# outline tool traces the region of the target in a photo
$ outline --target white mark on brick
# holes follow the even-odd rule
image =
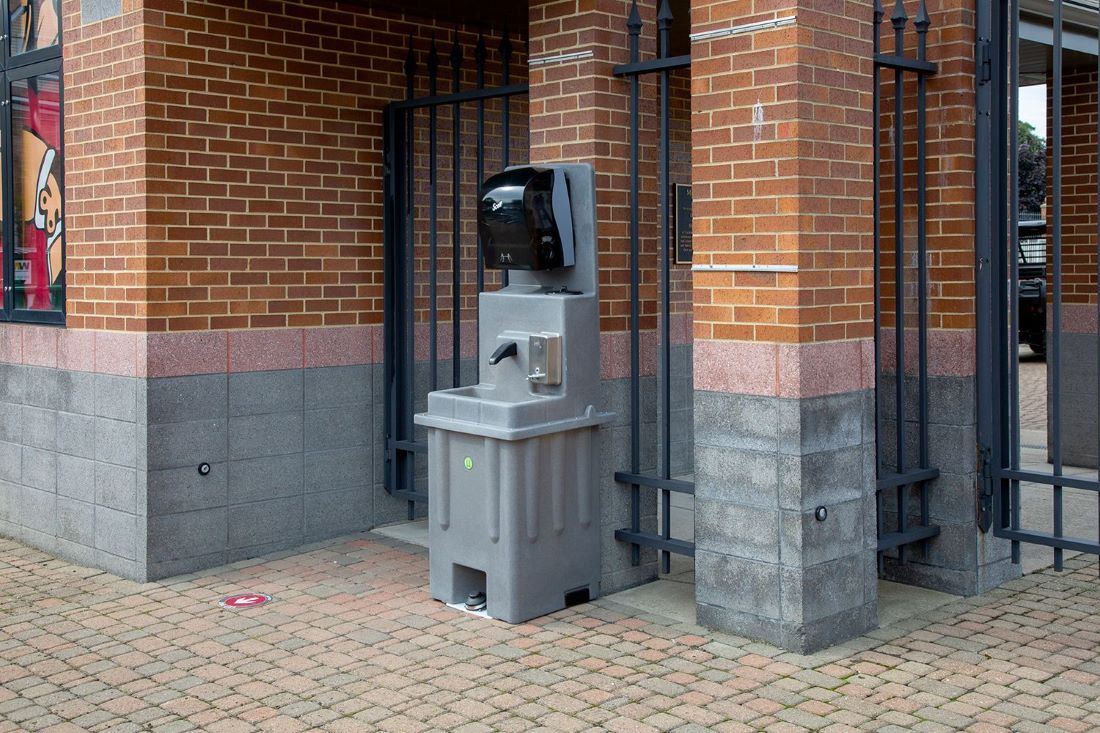
[[[754,128],[753,135],[754,141],[760,141],[762,135],[764,120],[764,109],[762,104],[758,101],[753,108],[752,116]]]

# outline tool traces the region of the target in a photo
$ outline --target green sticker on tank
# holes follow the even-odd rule
[[[473,470],[473,462],[472,457],[466,456],[463,461],[464,468],[467,470]]]

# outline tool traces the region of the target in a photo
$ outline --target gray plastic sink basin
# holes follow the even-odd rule
[[[612,415],[597,412],[593,406],[584,406],[578,414],[576,403],[560,395],[537,395],[524,391],[508,392],[488,383],[432,392],[428,396],[427,412],[415,416],[416,424],[434,428],[507,440],[520,440],[544,434],[598,425],[611,419]]]
[[[575,416],[564,414],[568,403],[563,397],[554,395],[510,394],[492,385],[479,384],[471,386],[433,392],[428,395],[428,415],[510,429],[516,429]]]

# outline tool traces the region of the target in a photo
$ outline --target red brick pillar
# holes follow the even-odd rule
[[[695,344],[696,596],[699,622],[804,652],[862,633],[876,624],[877,599],[873,401],[872,118],[871,6],[862,2],[823,3],[812,0],[787,0],[753,16],[727,0],[692,0],[692,24]]]
[[[601,375],[604,381],[605,408],[618,416],[602,442],[601,500],[603,504],[603,593],[652,579],[657,574],[653,552],[643,552],[640,566],[632,566],[629,545],[615,541],[613,531],[630,525],[629,488],[613,482],[612,473],[628,467],[615,461],[630,452],[629,351],[630,307],[630,81],[613,76],[613,67],[630,60],[626,22],[631,8],[629,0],[614,0],[594,6],[580,2],[534,2],[530,5],[529,46],[529,94],[531,163],[580,162],[592,164],[596,175],[597,219],[601,329]],[[640,163],[640,207],[644,217],[656,221],[656,127],[653,105],[641,113],[643,159]],[[656,270],[654,226],[642,227],[643,268]],[[648,532],[656,530],[656,498],[651,490],[644,490],[642,525]],[[652,30],[656,12],[655,2],[642,2],[638,7],[647,28]],[[644,57],[653,57],[652,34],[643,33],[641,44]],[[648,308],[640,324],[645,331],[656,327],[656,315]],[[655,297],[655,287],[650,278],[642,299]],[[652,363],[645,371],[645,379],[654,380]]]

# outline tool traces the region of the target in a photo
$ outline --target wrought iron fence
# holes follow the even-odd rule
[[[916,56],[907,56],[905,47],[909,18],[902,0],[897,0],[890,17],[893,34],[893,53],[883,53],[881,35],[886,9],[876,0],[873,12],[874,90],[873,96],[874,182],[874,303],[876,398],[876,444],[878,451],[877,507],[879,556],[881,565],[884,551],[896,549],[898,561],[905,562],[908,544],[923,542],[939,534],[940,528],[929,520],[929,483],[939,476],[938,469],[931,466],[929,454],[928,291],[926,147],[927,79],[938,67],[927,59],[927,36],[931,24],[925,1],[921,0],[912,25],[916,35]],[[917,454],[915,459],[909,455],[906,434],[910,419],[906,397],[906,350],[907,346],[906,273],[907,252],[905,218],[906,174],[905,141],[906,79],[915,76],[916,197],[917,403]],[[887,385],[883,370],[883,305],[882,176],[882,76],[885,71],[893,71],[893,114],[891,119],[893,218],[893,287],[894,411],[894,435],[884,436],[883,394]],[[887,528],[886,497],[892,490],[896,502],[894,527]],[[910,492],[916,487],[919,499],[919,516],[912,523],[909,514]],[[883,438],[893,440],[894,466],[884,466]]]
[[[656,17],[657,57],[643,61],[640,47],[643,25],[637,2],[633,2],[626,22],[630,46],[630,62],[614,67],[614,76],[630,79],[630,354],[631,370],[630,403],[631,409],[630,470],[615,472],[615,480],[631,488],[631,525],[615,532],[616,539],[630,544],[633,564],[640,563],[642,547],[656,548],[660,553],[662,572],[670,572],[671,553],[694,556],[694,543],[673,537],[671,533],[671,493],[694,494],[694,482],[672,476],[671,312],[672,308],[670,260],[671,255],[670,194],[672,179],[670,171],[670,75],[674,70],[690,68],[690,55],[670,56],[673,20],[668,0],[662,0]],[[642,463],[641,284],[642,272],[640,246],[641,213],[639,204],[641,147],[641,79],[652,74],[658,78],[658,206],[659,216],[660,308],[658,382],[660,388],[658,416],[661,425],[658,468],[656,472],[644,472]],[[657,489],[660,499],[661,528],[659,534],[643,531],[641,526],[642,508],[641,487]]]

